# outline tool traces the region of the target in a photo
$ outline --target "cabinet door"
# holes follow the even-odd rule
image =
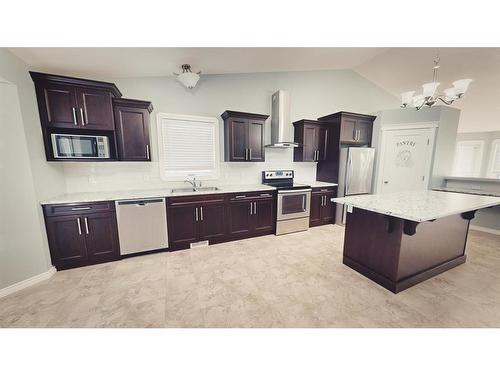
[[[249,161],[265,161],[264,146],[264,121],[258,120],[254,120],[250,119],[248,125],[248,139],[249,157]]]
[[[327,160],[327,156],[328,134],[328,128],[323,126],[319,126],[317,130],[317,138],[318,156],[317,161],[322,161]]]
[[[111,96],[110,92],[95,89],[85,88],[79,88],[77,91],[77,100],[79,107],[78,113],[81,126],[88,129],[107,130],[114,130]]]
[[[232,202],[228,205],[227,210],[228,210],[227,219],[228,234],[232,236],[243,236],[248,235],[252,232],[251,217],[250,213],[251,207],[252,202],[248,201],[244,201],[240,202]]]
[[[200,232],[200,240],[209,240],[209,242],[220,240],[225,237],[225,204],[224,203],[220,204],[205,204],[199,208]]]
[[[303,132],[304,132],[303,139],[303,161],[315,161],[316,154],[317,148],[318,150],[317,143],[317,132],[318,128],[315,126],[309,126],[305,125]]]
[[[335,216],[335,207],[336,207],[335,203],[331,202],[331,199],[335,197],[336,194],[333,192],[323,193],[324,199],[324,204],[321,208],[321,219],[325,224],[328,223],[332,222]]]
[[[106,212],[104,213],[95,213],[82,216],[83,220],[83,226],[82,231],[84,229],[86,246],[89,260],[89,263],[99,263],[119,259],[120,255],[116,219],[114,212]]]
[[[187,205],[185,206],[170,206],[167,208],[168,224],[168,238],[170,246],[168,246],[175,249],[188,248],[190,243],[198,241],[198,223],[196,215],[198,205]]]
[[[354,142],[356,138],[355,134],[356,128],[356,120],[354,119],[346,118],[342,118],[341,123],[341,142],[350,143]]]
[[[371,144],[373,122],[370,121],[358,120],[355,127],[355,132],[357,132],[357,142],[365,144]]]
[[[310,226],[319,225],[321,221],[321,212],[322,206],[323,194],[319,193],[314,193],[314,191],[311,195],[310,212]]]
[[[229,161],[247,161],[248,137],[248,120],[242,119],[229,119],[229,140],[228,144],[229,150]]]
[[[74,128],[78,127],[78,114],[76,94],[76,90],[73,86],[60,84],[44,83],[41,87],[37,88],[38,93],[37,96],[39,102],[39,106],[42,124],[45,126],[64,128]]]
[[[137,108],[117,107],[114,110],[115,123],[118,147],[119,160],[126,161],[150,161],[149,124],[149,114],[147,110]]]
[[[257,200],[253,202],[254,207],[253,212],[253,217],[254,231],[259,234],[264,233],[273,233],[275,228],[274,229],[275,217],[276,211],[273,199],[266,199],[264,200]]]
[[[80,216],[71,215],[65,216],[57,216],[46,218],[46,224],[52,262],[57,269],[63,269],[85,265],[88,258],[85,243],[84,225],[83,220]]]

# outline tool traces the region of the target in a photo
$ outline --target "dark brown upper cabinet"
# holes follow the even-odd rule
[[[149,116],[153,109],[151,102],[129,99],[113,99],[113,105],[117,144],[119,161],[151,161],[149,127]]]
[[[270,116],[266,115],[232,111],[227,110],[221,116],[224,121],[224,148],[225,161],[258,162],[265,161],[264,146],[264,129],[265,121]]]
[[[98,130],[114,130],[112,103],[112,98],[119,98],[123,95],[113,83],[104,82],[33,72],[29,72],[35,84],[41,124],[45,127]]]
[[[293,123],[294,127],[294,141],[300,145],[294,149],[294,161],[312,162],[326,160],[328,150],[327,146],[329,129],[318,122],[314,120],[306,120],[304,119]]]
[[[318,118],[318,121],[329,126],[337,126],[340,130],[340,143],[347,145],[371,145],[372,137],[373,122],[376,117],[368,115],[346,112],[339,112]]]

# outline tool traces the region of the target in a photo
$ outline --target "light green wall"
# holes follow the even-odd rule
[[[45,161],[42,138],[33,84],[28,73],[28,66],[5,49],[0,48],[0,76],[5,83],[0,83],[0,125],[2,137],[0,151],[0,226],[0,289],[45,272],[51,267],[42,212],[38,202],[42,199],[65,192],[65,183],[62,167],[58,165],[51,165]]]

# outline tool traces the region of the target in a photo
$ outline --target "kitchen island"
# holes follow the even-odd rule
[[[500,205],[500,197],[483,196],[436,191],[419,191],[369,195],[362,195],[332,199],[333,202],[347,205],[347,213],[343,257],[343,263],[394,293],[397,293],[465,262],[466,258],[465,251],[470,220],[474,218],[475,212],[480,209]]]

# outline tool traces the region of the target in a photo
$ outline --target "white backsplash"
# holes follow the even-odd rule
[[[169,182],[161,180],[159,176],[159,165],[157,161],[150,162],[108,162],[96,163],[92,162],[86,163],[65,163],[64,168],[67,193],[80,192],[89,192],[113,190],[126,190],[184,186],[183,182]],[[316,180],[316,163],[308,162],[293,162],[293,149],[265,148],[266,162],[231,162],[221,162],[220,175],[219,180],[204,181],[204,185],[232,185],[261,183],[261,174],[263,170],[282,169],[294,169],[296,182],[311,182]]]

